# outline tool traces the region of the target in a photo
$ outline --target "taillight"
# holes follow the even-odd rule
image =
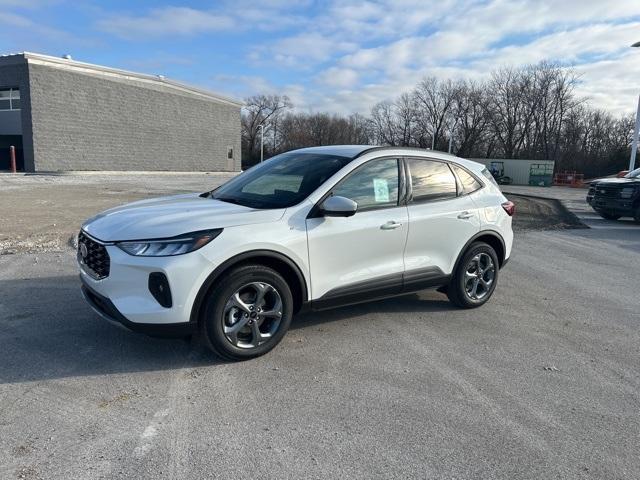
[[[513,216],[515,212],[515,205],[512,201],[508,201],[501,204],[502,207],[509,216]]]

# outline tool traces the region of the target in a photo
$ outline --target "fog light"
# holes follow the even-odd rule
[[[168,280],[165,274],[160,272],[154,272],[149,275],[148,286],[150,292],[162,307],[169,308],[172,306],[172,298]]]

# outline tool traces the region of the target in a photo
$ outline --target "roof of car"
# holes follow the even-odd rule
[[[454,161],[461,165],[472,170],[477,174],[486,167],[481,163],[456,156],[450,153],[413,147],[374,146],[370,145],[333,145],[331,146],[323,146],[303,148],[294,151],[300,152],[340,156],[355,159],[369,153],[375,152],[388,151],[389,155],[408,156],[412,154],[421,154],[420,156],[447,161]]]
[[[321,146],[304,148],[295,150],[301,152],[341,156],[353,158],[359,157],[367,153],[384,150],[389,150],[400,151],[429,153],[437,157],[445,157],[450,158],[455,156],[449,153],[414,147],[374,146],[376,145],[330,145],[328,146]]]
[[[377,147],[366,145],[332,145],[328,146],[321,146],[304,148],[296,150],[297,151],[307,153],[315,153],[319,154],[332,155],[354,158],[361,155],[363,152]]]

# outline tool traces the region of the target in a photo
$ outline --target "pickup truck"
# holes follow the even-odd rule
[[[629,172],[621,178],[609,178],[596,180],[591,183],[586,199],[593,209],[605,219],[616,220],[621,217],[628,216],[633,217],[635,221],[640,223],[640,167]]]

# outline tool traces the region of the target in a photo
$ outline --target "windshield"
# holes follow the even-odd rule
[[[352,160],[348,157],[320,154],[290,152],[276,156],[246,171],[215,190],[210,196],[215,199],[258,209],[286,208],[298,204],[307,197],[336,172]]]
[[[624,176],[624,178],[640,178],[640,168],[638,168],[631,171]]]

